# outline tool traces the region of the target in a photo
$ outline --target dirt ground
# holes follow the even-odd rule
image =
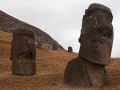
[[[107,78],[107,85],[100,87],[84,88],[80,87],[76,88],[68,86],[63,84],[63,79],[64,71],[68,61],[69,61],[72,59],[77,57],[78,55],[79,54],[72,52],[74,53],[67,52],[63,50],[52,51],[50,46],[50,48],[49,49],[47,44],[43,44],[43,49],[37,49],[36,47],[36,74],[31,76],[25,76],[13,75],[11,71],[11,68],[12,62],[10,59],[11,45],[12,35],[4,32],[0,31],[0,90],[120,90],[120,58],[112,58],[111,61],[110,65],[106,66]]]
[[[9,58],[10,52],[10,46],[8,45],[7,47],[8,49],[2,53],[2,56],[0,56],[0,90],[120,90],[120,59],[118,58],[111,59],[111,64],[108,66],[106,66],[107,76],[107,85],[102,87],[96,88],[95,87],[91,88],[82,88],[80,87],[76,88],[64,85],[62,82],[63,78],[64,70],[68,61],[78,56],[77,53],[72,53],[61,50],[56,51],[48,50],[44,50],[36,49],[37,55],[36,54],[37,59],[36,64],[36,74],[31,76],[25,76],[13,75],[11,71],[11,66],[12,62]],[[3,45],[4,48],[6,46],[4,45]],[[0,46],[2,47],[2,45]],[[3,56],[5,57],[2,57]]]

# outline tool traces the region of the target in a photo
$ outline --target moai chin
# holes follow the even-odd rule
[[[68,47],[68,52],[73,52],[73,50],[71,46]]]
[[[78,58],[72,59],[74,60],[69,61],[66,67],[64,75],[63,83],[73,86],[82,87],[89,87],[91,86],[98,87],[103,85],[106,84],[106,76],[105,65],[108,65],[110,62],[111,53],[113,40],[113,29],[112,22],[113,16],[111,10],[107,7],[103,5],[94,3],[89,6],[87,10],[86,8],[85,14],[83,17],[81,33],[79,40],[79,41],[81,44],[79,52]]]
[[[12,46],[11,51],[12,66],[12,70],[13,74],[22,75],[31,75],[35,74],[36,70],[36,54],[35,43],[34,43],[35,41],[33,32],[28,30],[22,29],[16,29],[13,34]]]

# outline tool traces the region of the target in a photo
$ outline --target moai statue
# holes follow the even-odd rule
[[[58,46],[57,43],[53,43],[52,48],[52,50],[58,50]]]
[[[42,43],[39,37],[38,40],[38,44],[37,48],[42,49]]]
[[[68,47],[68,52],[73,52],[73,50],[71,46]]]
[[[113,40],[113,29],[112,22],[113,16],[111,10],[107,7],[103,5],[94,3],[89,6],[87,10],[86,8],[85,14],[83,17],[81,33],[81,35],[79,39],[79,41],[81,44],[78,57],[68,62],[68,63],[65,70],[64,75],[63,83],[66,84],[73,86],[80,87],[92,87],[90,86],[98,87],[103,85],[106,84],[106,75],[105,66],[109,64],[110,62],[111,53]]]
[[[36,54],[35,43],[34,43],[35,41],[33,32],[28,30],[22,29],[16,29],[13,34],[13,37],[11,51],[11,58],[10,58],[12,61],[12,70],[13,74],[22,75],[31,75],[35,74],[36,70]]]

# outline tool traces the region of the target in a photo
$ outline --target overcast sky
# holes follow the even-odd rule
[[[67,50],[68,46],[72,46],[74,52],[78,52],[80,47],[80,44],[78,43],[78,39],[80,35],[80,33],[82,22],[82,18],[85,13],[85,11],[91,3],[99,3],[104,5],[110,8],[113,14],[113,19],[114,35],[114,40],[113,44],[112,53],[111,57],[120,57],[120,16],[120,0],[0,0],[0,9],[10,15],[18,19],[28,23],[35,26],[39,28],[47,33],[60,44]]]

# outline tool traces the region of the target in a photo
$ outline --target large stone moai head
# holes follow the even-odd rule
[[[80,50],[79,52],[80,56],[86,59],[95,63],[102,64],[102,65],[106,65],[110,63],[111,52],[112,48],[113,38],[113,29],[112,22],[113,16],[111,10],[107,7],[103,5],[94,3],[95,4],[91,4],[88,8],[87,10],[86,8],[85,15],[83,17],[81,33],[81,35],[79,39],[79,41],[81,44]]]
[[[52,50],[58,50],[58,44],[57,43],[53,43],[52,46]]]
[[[28,30],[22,29],[16,29],[13,34],[13,38],[11,52],[12,66],[12,70],[13,74],[24,75],[31,75],[35,74],[36,70],[36,52],[35,45],[34,41],[35,41],[33,32]]]
[[[73,50],[71,46],[68,47],[68,52],[73,52]]]

